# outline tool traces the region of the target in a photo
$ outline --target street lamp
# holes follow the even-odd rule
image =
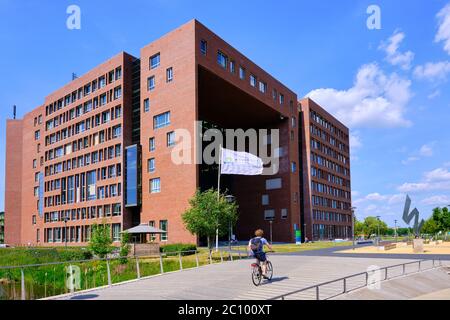
[[[232,222],[230,218],[229,227],[229,248],[231,251],[231,239],[233,231],[232,228]],[[225,196],[225,198],[228,203],[232,203],[235,202],[235,197],[231,195],[229,195]]]
[[[306,236],[307,225],[308,224],[304,223],[304,234],[305,244],[307,242],[306,239],[307,239]]]
[[[397,229],[397,220],[394,220],[395,226],[394,230],[395,232],[395,236],[396,244],[398,242]]]
[[[354,214],[356,209],[358,208],[354,207],[351,207],[351,211],[352,215],[351,220],[352,218],[352,236],[353,246],[353,250],[355,250],[355,214]]]
[[[68,219],[66,214],[64,217],[64,236],[65,248],[67,248],[67,223]]]
[[[272,246],[273,243],[273,232],[272,234],[273,226],[273,220],[271,220],[269,221],[270,227],[270,242]]]
[[[377,239],[377,245],[379,245],[380,239],[380,218],[382,217],[378,216],[377,217],[378,222],[377,225],[378,230],[377,234],[378,232]]]

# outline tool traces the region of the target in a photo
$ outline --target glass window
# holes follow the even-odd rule
[[[171,67],[172,68],[168,68],[166,71],[166,80],[167,82],[171,82],[173,79],[173,68]]]
[[[161,189],[160,178],[150,179],[150,193],[160,193],[161,191]]]
[[[169,125],[170,125],[170,112],[166,112],[166,113],[161,114],[154,117],[154,129],[157,129],[165,127]]]
[[[200,43],[200,50],[203,55],[207,55],[207,41],[205,40],[201,40]]]
[[[226,69],[228,65],[228,57],[220,51],[218,51],[217,60],[218,64],[222,66],[222,67]]]
[[[160,229],[164,231],[166,231],[167,232],[163,234],[162,233],[160,237],[161,241],[168,241],[168,232],[167,234],[168,228],[168,221],[166,220],[161,220],[160,223]]]
[[[170,132],[168,133],[167,134],[167,146],[170,147],[174,146],[175,144],[175,132]]]
[[[138,149],[137,145],[126,148],[126,192],[125,196],[126,200],[126,206],[137,206],[138,204]]]
[[[155,76],[152,76],[148,78],[148,91],[151,91],[155,89]]]
[[[252,73],[250,76],[250,84],[252,87],[256,87],[257,83],[256,75],[255,77]]]
[[[96,198],[96,171],[94,170],[87,173],[87,200],[95,200]]]
[[[230,71],[231,73],[235,73],[235,63],[232,59],[230,62]]]
[[[246,69],[241,66],[239,69],[239,75],[240,79],[244,80],[245,79]]]
[[[149,99],[145,99],[144,102],[144,112],[149,112],[150,110],[150,103]]]
[[[154,151],[156,147],[155,142],[155,138],[153,137],[149,139],[149,151]]]
[[[152,158],[148,160],[148,172],[152,173],[153,172],[155,171],[155,160],[156,159]]]
[[[159,53],[155,55],[150,58],[150,69],[153,69],[159,66],[160,64],[160,55]]]
[[[121,224],[113,224],[112,227],[112,237],[114,242],[116,242],[120,241]]]
[[[259,88],[260,92],[265,93],[267,92],[267,84],[261,81],[259,83]]]

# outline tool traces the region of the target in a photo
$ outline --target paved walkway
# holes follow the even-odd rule
[[[379,288],[375,290],[371,290],[368,288],[364,288],[345,295],[341,295],[335,299],[338,300],[436,300],[450,300],[450,276],[447,269],[435,269],[433,270],[425,271],[420,273],[416,273],[405,277],[400,277],[381,283]]]
[[[258,287],[254,287],[251,280],[251,260],[243,260],[207,266],[197,269],[186,270],[182,272],[167,274],[143,280],[96,290],[71,296],[64,297],[60,299],[77,299],[88,300],[92,299],[109,300],[121,300],[125,299],[136,300],[201,300],[267,299],[306,287],[357,273],[366,271],[369,266],[375,265],[381,267],[403,263],[409,261],[404,259],[355,258],[341,257],[296,255],[274,255],[269,256],[274,266],[274,276],[273,280]],[[342,284],[335,284],[323,292],[324,295],[341,290]],[[298,299],[310,299],[314,297],[314,293],[310,292],[301,297],[292,297]],[[353,281],[366,281],[361,278]]]

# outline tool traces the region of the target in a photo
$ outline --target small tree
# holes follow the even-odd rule
[[[228,233],[230,222],[233,226],[236,224],[238,217],[237,211],[238,207],[236,203],[229,203],[223,193],[218,197],[217,190],[211,189],[204,192],[197,191],[194,197],[189,201],[190,207],[182,216],[183,221],[188,231],[197,236],[207,236],[208,248],[211,248],[212,239],[215,237],[217,228],[219,231],[219,235],[222,236]]]
[[[91,238],[89,244],[89,250],[94,254],[100,257],[100,258],[104,258],[105,256],[113,251],[112,241],[111,234],[111,229],[109,225],[103,224],[99,225],[95,224],[92,227],[92,231]]]
[[[123,232],[125,233],[122,233],[121,243],[120,250],[121,263],[124,264],[127,262],[126,256],[127,257],[128,255],[130,250],[130,246],[129,242],[130,238],[130,234],[127,232]]]

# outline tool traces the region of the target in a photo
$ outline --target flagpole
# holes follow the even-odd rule
[[[219,157],[218,182],[218,187],[217,192],[218,202],[220,199],[220,190],[221,174],[222,150],[222,146],[220,143],[219,150]],[[216,232],[216,252],[218,252],[219,248],[219,228],[217,225]]]

